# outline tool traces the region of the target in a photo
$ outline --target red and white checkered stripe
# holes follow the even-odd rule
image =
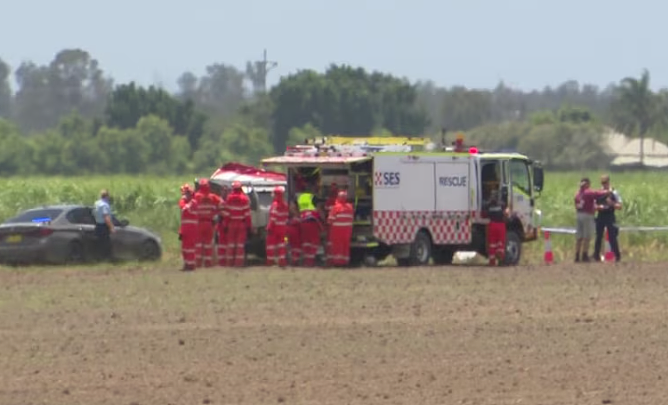
[[[471,226],[474,213],[469,211],[441,211],[437,212],[431,211],[373,211],[373,226],[374,236],[389,245],[411,243],[420,229],[425,228],[430,231],[434,244],[466,244],[471,242],[472,237]]]

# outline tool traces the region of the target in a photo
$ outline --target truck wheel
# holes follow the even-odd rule
[[[431,240],[428,234],[424,231],[420,231],[416,236],[414,241],[411,246],[410,257],[410,264],[414,266],[424,266],[428,265],[432,255],[432,245]]]
[[[449,265],[453,263],[455,253],[454,249],[442,247],[443,248],[438,248],[434,250],[433,257],[432,257],[435,264],[440,265]]]
[[[504,264],[511,266],[514,266],[519,264],[521,258],[522,248],[521,240],[519,234],[515,231],[508,231],[506,235],[506,247]]]

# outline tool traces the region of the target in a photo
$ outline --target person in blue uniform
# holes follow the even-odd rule
[[[111,234],[115,232],[115,228],[112,219],[109,191],[105,189],[100,192],[100,198],[95,202],[94,215],[96,224],[95,228],[100,258],[103,260],[112,260],[112,251]]]

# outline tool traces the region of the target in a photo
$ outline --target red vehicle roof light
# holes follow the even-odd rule
[[[469,150],[469,154],[478,154],[479,152],[478,148],[476,147],[470,147]]]

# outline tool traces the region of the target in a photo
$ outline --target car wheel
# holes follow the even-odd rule
[[[85,262],[85,254],[83,246],[80,241],[73,241],[69,243],[67,250],[67,254],[65,260],[67,264],[79,264]]]
[[[521,241],[520,237],[517,232],[513,231],[508,231],[506,237],[506,248],[504,264],[510,266],[515,266],[519,264],[521,258],[522,248]]]
[[[161,249],[159,245],[153,240],[147,240],[143,242],[140,250],[139,259],[143,261],[155,261],[160,259],[161,255]]]

